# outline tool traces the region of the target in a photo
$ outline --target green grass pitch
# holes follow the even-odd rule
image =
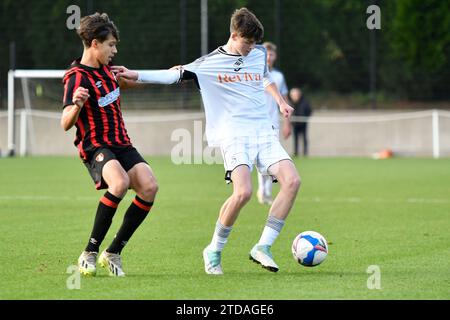
[[[248,252],[259,238],[269,208],[259,205],[254,197],[242,211],[223,253],[224,277],[207,276],[203,271],[202,249],[210,241],[220,206],[232,189],[223,182],[223,167],[219,165],[173,165],[168,158],[147,158],[157,176],[160,188],[153,210],[122,252],[126,278],[113,278],[100,268],[96,278],[80,278],[80,289],[69,289],[66,282],[76,279],[76,274],[67,273],[85,246],[91,229],[98,201],[103,192],[96,192],[87,171],[77,157],[36,157],[32,158],[0,159],[0,299],[294,299],[450,299],[450,160],[412,159],[375,160],[356,158],[312,158],[295,160],[302,178],[302,187],[285,227],[272,248],[281,271],[272,274],[248,260]],[[316,268],[302,267],[294,261],[290,249],[292,241],[299,232],[313,229],[323,234],[330,244],[328,259]],[[110,243],[122,220],[123,214],[134,194],[130,191],[120,206],[110,230],[101,249]],[[374,276],[369,266],[378,266],[380,271],[380,288],[369,289],[368,284]]]

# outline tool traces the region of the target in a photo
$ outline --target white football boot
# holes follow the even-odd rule
[[[125,274],[122,269],[122,264],[121,257],[119,254],[109,253],[104,250],[101,254],[98,261],[101,267],[106,268],[108,269],[110,276],[124,277],[126,275]]]
[[[93,252],[83,251],[79,257],[78,260],[78,264],[79,270],[82,275],[89,276],[95,276],[96,274],[96,264],[97,252]]]
[[[219,251],[214,251],[210,250],[208,245],[203,251],[203,257],[204,261],[205,271],[207,274],[218,275],[222,275],[223,273],[221,265],[221,252]]]
[[[252,249],[249,256],[249,259],[257,263],[262,265],[262,267],[268,270],[273,272],[277,272],[279,269],[278,265],[277,265],[273,259],[273,258],[272,254],[270,250],[271,246],[267,245],[260,245],[256,244]]]

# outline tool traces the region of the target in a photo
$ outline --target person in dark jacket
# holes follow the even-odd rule
[[[300,88],[292,88],[290,91],[290,98],[292,102],[294,109],[294,116],[301,117],[306,117],[299,121],[292,121],[293,129],[294,153],[295,157],[299,155],[299,144],[298,139],[301,135],[303,139],[303,155],[306,156],[308,155],[308,136],[307,132],[308,124],[308,120],[307,118],[311,116],[312,112],[311,106],[309,102],[304,96]]]

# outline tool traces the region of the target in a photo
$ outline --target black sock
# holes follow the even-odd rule
[[[86,248],[85,251],[98,252],[100,245],[104,239],[106,234],[110,227],[112,222],[113,217],[121,200],[107,191],[101,199],[98,207],[94,223],[93,229],[91,233],[90,239]]]
[[[109,247],[106,251],[112,253],[120,254],[122,250],[140,224],[144,221],[154,202],[147,202],[143,200],[136,196],[132,203],[125,214],[123,222],[119,230],[114,239]]]

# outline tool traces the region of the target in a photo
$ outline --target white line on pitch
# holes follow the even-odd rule
[[[335,198],[313,197],[303,197],[299,196],[296,201],[303,202],[314,202],[318,203],[321,202],[328,203],[326,202],[337,203],[409,203],[433,203],[437,204],[442,203],[450,203],[450,199],[446,198],[406,198],[400,199],[378,198],[371,198],[349,197]],[[96,196],[80,196],[76,197],[62,196],[27,195],[26,195],[0,195],[0,201],[52,201],[96,201],[100,198]],[[198,198],[187,197],[178,199],[181,201],[198,201]],[[208,200],[219,201],[223,200],[223,198],[216,197],[212,197]]]

